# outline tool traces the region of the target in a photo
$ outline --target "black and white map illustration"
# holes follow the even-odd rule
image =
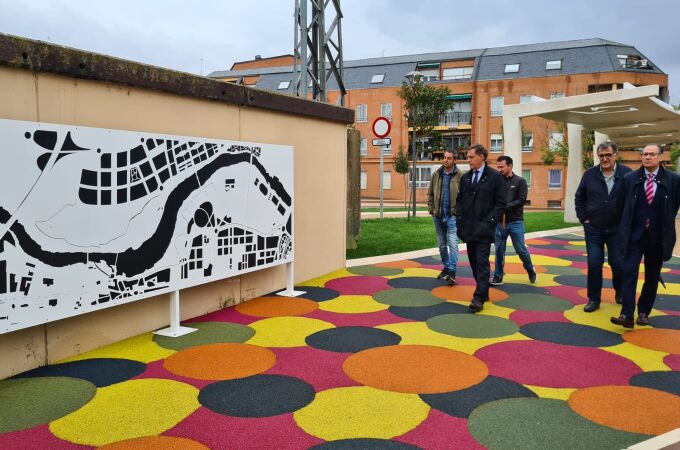
[[[268,267],[293,261],[293,147],[7,120],[0,120],[0,334]]]

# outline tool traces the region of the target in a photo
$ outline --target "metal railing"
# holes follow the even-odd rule
[[[443,126],[456,127],[460,125],[471,125],[472,112],[449,111],[440,117],[440,125]]]

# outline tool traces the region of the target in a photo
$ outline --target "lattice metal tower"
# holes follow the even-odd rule
[[[340,0],[295,0],[295,27],[294,74],[295,90],[297,95],[306,98],[310,89],[312,93],[312,99],[324,102],[328,101],[328,82],[332,77],[336,82],[340,94],[335,104],[344,105],[344,98],[346,91],[343,80],[343,57],[341,24],[342,14],[340,6]],[[334,17],[326,29],[326,12]]]

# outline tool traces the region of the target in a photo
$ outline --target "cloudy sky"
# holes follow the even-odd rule
[[[632,45],[668,74],[672,104],[680,103],[680,32],[677,27],[680,15],[680,0],[576,0],[553,2],[542,0],[482,0],[472,1],[438,0],[341,0],[343,12],[343,43],[346,60],[374,57],[501,46],[598,37]],[[293,53],[293,18],[294,0],[118,0],[112,3],[88,0],[0,0],[0,32],[27,37],[197,74],[229,69],[233,62],[252,59],[257,53],[265,57]]]

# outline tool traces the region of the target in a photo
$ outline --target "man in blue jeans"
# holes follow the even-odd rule
[[[509,235],[514,248],[528,274],[530,283],[535,283],[537,276],[528,250],[525,244],[524,234],[525,230],[523,218],[523,207],[526,201],[528,193],[527,181],[512,172],[513,162],[511,157],[503,155],[497,158],[497,169],[503,177],[507,190],[507,206],[501,222],[497,223],[495,234],[495,269],[490,284],[496,286],[503,284],[506,242]]]
[[[445,150],[443,165],[436,171],[432,175],[427,195],[429,212],[432,216],[437,236],[439,250],[443,266],[444,266],[437,278],[446,280],[450,285],[456,284],[456,274],[458,258],[458,243],[455,212],[457,198],[462,172],[456,167],[454,151],[450,150]]]
[[[584,228],[587,254],[587,288],[588,302],[584,308],[585,313],[595,311],[600,308],[605,244],[607,248],[608,261],[612,271],[612,280],[616,303],[622,303],[623,256],[620,251],[621,243],[618,236],[621,211],[617,206],[622,187],[624,176],[632,170],[622,164],[617,164],[618,148],[613,142],[606,141],[598,145],[596,153],[600,164],[585,171],[575,194],[575,208],[577,216]]]

